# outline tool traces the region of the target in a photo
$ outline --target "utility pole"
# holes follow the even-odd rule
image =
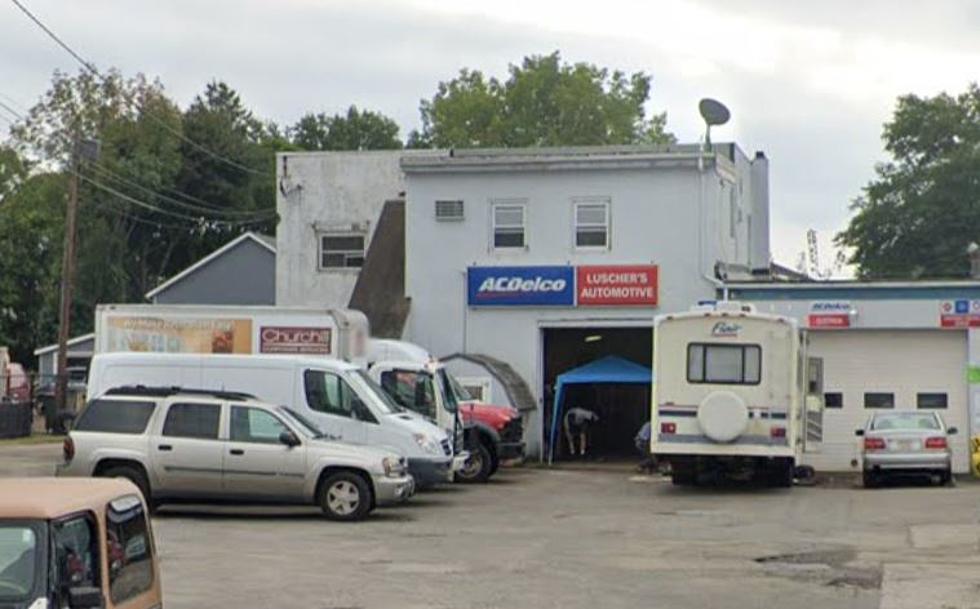
[[[94,161],[98,159],[99,145],[95,140],[81,140],[76,133],[72,143],[69,173],[69,188],[66,217],[66,226],[60,292],[60,301],[55,402],[58,414],[66,410],[68,381],[67,360],[67,344],[70,336],[71,320],[71,307],[73,299],[76,258],[78,202],[78,177],[82,157]]]

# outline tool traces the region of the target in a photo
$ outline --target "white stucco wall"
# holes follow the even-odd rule
[[[662,312],[687,310],[696,300],[715,297],[715,285],[703,276],[711,273],[715,260],[748,265],[749,250],[745,227],[736,227],[734,239],[729,230],[729,190],[750,179],[747,163],[741,173],[731,163],[725,177],[709,166],[701,179],[696,166],[520,171],[452,173],[407,173],[406,228],[406,294],[413,299],[405,339],[424,345],[437,356],[455,352],[484,353],[508,362],[527,381],[540,406],[530,419],[526,437],[531,455],[538,451],[542,420],[541,327],[573,325],[652,325],[653,316]],[[466,269],[470,266],[513,266],[612,264],[658,264],[659,268],[659,304],[657,308],[612,307],[519,307],[473,308],[466,304]],[[610,251],[577,251],[574,245],[573,200],[579,197],[608,197],[611,203]],[[492,248],[490,201],[498,199],[526,199],[526,250],[503,252]],[[434,215],[435,200],[464,200],[465,219],[461,222],[436,222]],[[704,246],[703,268],[699,268],[699,242]],[[699,210],[699,192],[703,192],[704,219]]]
[[[410,152],[393,150],[356,152],[287,152],[277,154],[277,211],[281,219],[277,229],[276,304],[282,306],[312,306],[342,308],[348,305],[359,269],[318,270],[318,247],[317,234],[322,231],[347,230],[356,225],[366,231],[369,244],[385,201],[397,198],[404,189],[404,178],[399,166],[400,157]]]

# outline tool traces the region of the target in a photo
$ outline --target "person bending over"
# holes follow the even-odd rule
[[[579,439],[579,450],[578,455],[583,456],[586,454],[588,433],[594,423],[598,422],[599,418],[595,412],[579,407],[573,407],[564,415],[564,427],[568,441],[570,453],[572,455],[576,455],[576,444],[575,440]]]

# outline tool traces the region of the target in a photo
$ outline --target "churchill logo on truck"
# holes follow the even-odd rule
[[[565,266],[539,266],[537,267],[469,267],[468,272],[468,305],[475,306],[572,306],[574,302],[574,268]]]
[[[719,321],[713,325],[711,332],[712,337],[737,337],[741,329],[740,325],[736,323],[723,321]]]
[[[331,329],[319,327],[295,327],[263,326],[260,330],[260,353],[301,354],[308,354],[329,355],[331,351]]]

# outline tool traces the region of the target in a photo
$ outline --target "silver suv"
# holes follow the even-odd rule
[[[291,409],[267,404],[240,393],[138,386],[113,389],[87,404],[64,443],[64,463],[58,466],[58,476],[124,477],[137,484],[152,507],[174,500],[230,500],[252,503],[312,503],[321,507],[328,518],[349,521],[364,518],[374,507],[404,501],[415,492],[414,480],[407,474],[405,459],[392,452],[335,441]]]

